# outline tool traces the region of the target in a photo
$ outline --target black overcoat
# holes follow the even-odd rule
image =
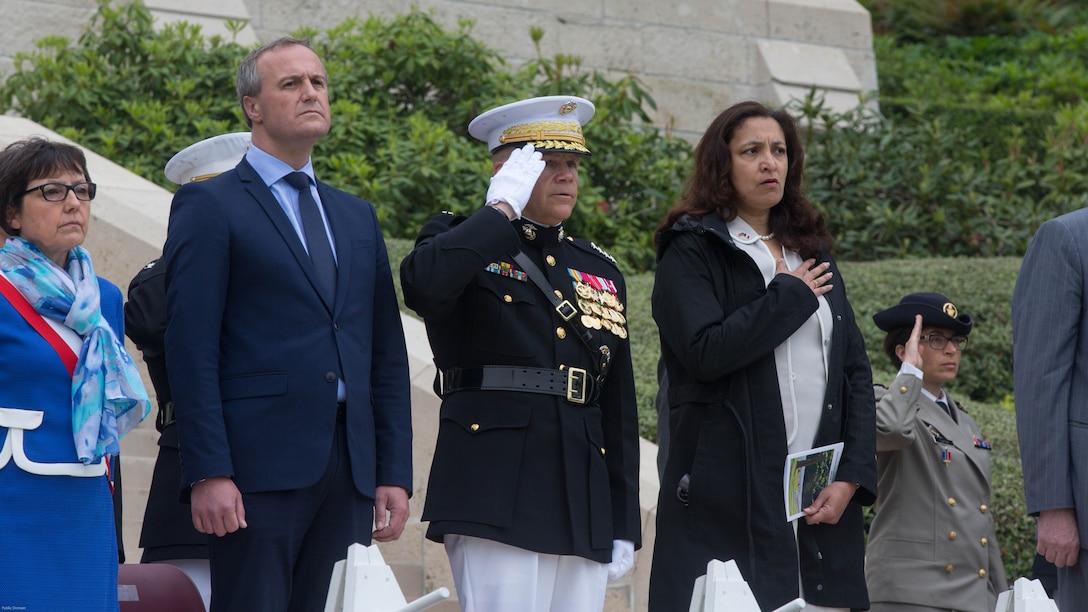
[[[784,519],[783,472],[787,443],[773,350],[815,312],[819,304],[811,289],[796,277],[780,274],[767,286],[752,259],[731,242],[726,223],[713,213],[699,218],[685,216],[661,236],[652,308],[661,333],[663,358],[668,371],[671,439],[669,456],[660,492],[650,591],[650,611],[668,612],[687,609],[695,579],[706,572],[708,561],[735,559],[763,610],[775,609],[798,596],[798,563],[808,602],[824,606],[868,609],[865,580],[862,506],[874,502],[876,487],[874,399],[869,361],[840,275],[830,256],[833,289],[827,296],[834,321],[824,408],[814,447],[841,441],[846,443],[836,479],[861,484],[838,523],[810,526],[799,520],[796,541],[793,527]],[[678,482],[687,473],[690,481],[686,505],[678,496]]]
[[[160,434],[158,441],[158,452],[154,467],[140,535],[140,546],[143,550],[141,562],[154,562],[175,559],[208,559],[207,544],[208,536],[197,531],[193,525],[190,506],[180,501],[178,492],[181,480],[181,463],[176,422],[172,416],[172,397],[167,374],[164,341],[166,323],[165,266],[157,258],[141,269],[131,281],[128,290],[128,300],[124,307],[126,335],[137,345],[143,356],[156,396],[158,405],[156,428]]]

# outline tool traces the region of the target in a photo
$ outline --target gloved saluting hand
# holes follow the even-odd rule
[[[522,213],[530,198],[537,180],[546,166],[541,153],[535,150],[532,144],[526,144],[523,148],[513,150],[509,157],[491,179],[486,202],[503,201],[509,204],[513,210],[516,218],[520,218]]]
[[[614,581],[620,578],[629,572],[633,566],[634,560],[634,546],[633,542],[625,540],[614,540],[613,545],[612,560],[608,567],[608,581]]]

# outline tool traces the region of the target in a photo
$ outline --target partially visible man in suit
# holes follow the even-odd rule
[[[411,481],[411,431],[407,356],[386,250],[372,205],[315,180],[310,159],[312,148],[329,130],[328,79],[322,62],[305,41],[283,37],[247,55],[238,71],[237,93],[253,135],[251,147],[236,168],[208,180],[182,186],[174,197],[165,249],[167,305],[166,354],[180,441],[183,497],[191,494],[193,525],[208,536],[212,581],[212,610],[322,610],[334,564],[353,543],[398,539],[406,522]]]
[[[1017,422],[1028,513],[1038,516],[1038,552],[1057,567],[1057,603],[1061,610],[1088,610],[1088,567],[1082,549],[1088,538],[1088,424],[1088,279],[1088,253],[1083,242],[1088,233],[1088,209],[1080,209],[1043,223],[1030,244],[1019,273],[1012,300],[1014,359],[1014,386]]]

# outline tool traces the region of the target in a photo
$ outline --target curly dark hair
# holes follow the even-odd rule
[[[10,223],[13,217],[22,211],[23,202],[29,182],[62,171],[68,171],[83,174],[87,183],[91,181],[84,152],[79,147],[61,142],[51,141],[41,137],[31,137],[26,139],[13,142],[0,152],[0,228],[10,236],[18,236],[20,231],[12,227]]]
[[[833,241],[823,216],[808,200],[803,191],[803,170],[805,154],[794,119],[784,110],[772,110],[757,102],[745,101],[731,106],[718,115],[706,130],[695,150],[694,167],[679,201],[668,213],[655,232],[658,237],[685,215],[699,216],[716,210],[726,222],[731,221],[737,217],[737,192],[731,181],[732,155],[729,145],[735,133],[746,120],[755,117],[772,118],[781,126],[787,147],[788,165],[782,200],[770,210],[769,227],[785,248],[797,251],[803,258],[816,257],[831,250]]]

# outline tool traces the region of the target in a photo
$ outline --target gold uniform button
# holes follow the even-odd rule
[[[957,532],[953,531],[952,530],[949,534],[949,540],[955,540],[957,537]]]
[[[949,505],[954,507],[956,505],[956,501],[954,498],[950,497],[951,498],[948,498],[947,502]]]
[[[980,579],[985,578],[987,573],[985,569],[979,569],[978,571],[978,575]]]
[[[985,514],[988,510],[988,506],[985,504],[983,504],[979,506],[979,510],[980,512]]]
[[[480,425],[478,423],[474,423],[470,425],[470,430],[474,432],[478,431],[480,429]]]
[[[512,296],[511,296],[508,294],[507,294],[503,296],[503,298],[504,302],[509,303],[513,302],[512,301]]]
[[[899,392],[902,394],[906,394],[907,392],[907,387],[903,386],[899,388]]]
[[[566,335],[566,330],[562,327],[557,327],[556,330],[556,334],[559,339],[565,339]]]
[[[600,453],[603,455],[607,454],[606,453],[606,449],[603,447],[600,448]]]
[[[985,536],[980,539],[980,545],[985,548],[988,544],[988,540]]]
[[[554,290],[554,294],[561,299],[563,298],[563,294],[558,290]]]
[[[954,570],[954,566],[952,564],[948,564],[945,568],[946,573],[950,573]]]
[[[553,255],[549,255],[545,258],[549,266],[553,266],[553,268],[556,264],[556,260]]]

